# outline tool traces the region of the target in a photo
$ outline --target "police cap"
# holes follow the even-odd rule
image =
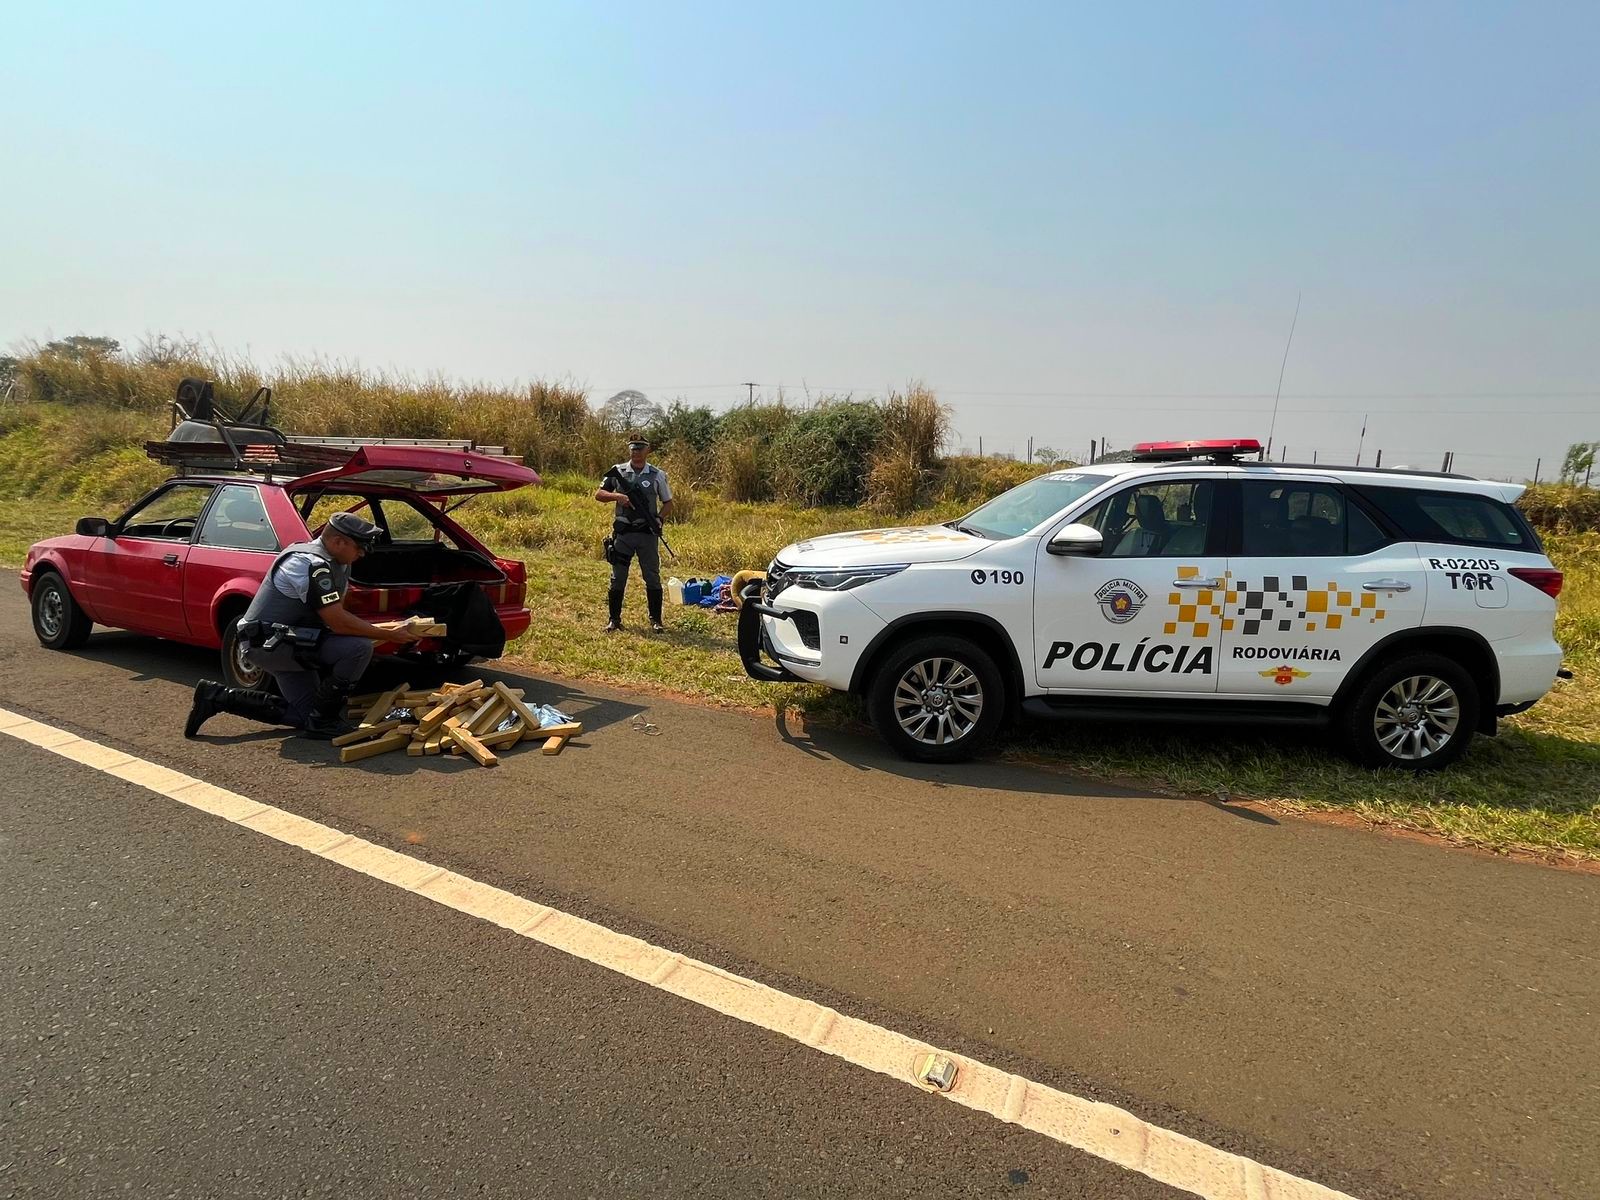
[[[364,550],[371,550],[378,540],[381,532],[377,526],[350,512],[340,512],[333,515],[329,522],[329,528],[355,542]]]

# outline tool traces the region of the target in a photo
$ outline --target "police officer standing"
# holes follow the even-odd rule
[[[622,609],[631,560],[637,556],[646,594],[651,631],[662,632],[663,590],[660,575],[657,543],[662,519],[672,508],[672,494],[666,473],[647,461],[651,443],[641,435],[633,432],[628,439],[629,460],[609,468],[594,496],[596,502],[615,504],[613,531],[608,553],[611,569],[608,603],[609,619],[604,631],[613,632],[622,629]]]
[[[380,529],[350,512],[334,514],[318,539],[293,545],[278,554],[238,627],[246,659],[272,676],[280,693],[232,688],[207,679],[197,685],[184,736],[194,738],[205,720],[218,713],[230,713],[269,723],[299,727],[310,737],[330,738],[342,732],[345,701],[371,660],[375,641],[410,643],[419,639],[409,630],[383,630],[345,610],[343,603],[352,565],[376,543]]]

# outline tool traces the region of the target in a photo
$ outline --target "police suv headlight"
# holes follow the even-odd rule
[[[829,569],[790,568],[787,574],[786,583],[795,586],[820,590],[841,591],[851,589],[873,581],[891,576],[905,570],[909,564],[896,564],[879,566]]]

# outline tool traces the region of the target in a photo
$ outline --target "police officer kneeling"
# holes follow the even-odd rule
[[[193,739],[206,719],[218,713],[229,713],[269,723],[299,727],[310,737],[330,738],[343,731],[345,701],[371,660],[375,640],[407,643],[419,640],[411,631],[383,630],[346,611],[343,604],[352,565],[376,543],[380,529],[350,512],[334,514],[317,540],[292,545],[276,557],[240,624],[240,642],[247,660],[272,676],[280,693],[226,687],[214,681],[201,681],[196,688],[184,735]]]

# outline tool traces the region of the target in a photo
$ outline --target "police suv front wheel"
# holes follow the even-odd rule
[[[1465,753],[1479,720],[1480,700],[1478,689],[1469,673],[1452,660],[1436,654],[1416,654],[1402,659],[1374,672],[1364,681],[1339,717],[1338,728],[1342,741],[1357,760],[1369,766],[1425,771],[1443,769]]]
[[[901,756],[920,761],[949,762],[965,760],[980,752],[991,740],[1003,716],[1005,702],[1003,677],[990,655],[974,643],[952,635],[917,638],[893,651],[878,667],[868,697],[869,716],[883,737]]]

